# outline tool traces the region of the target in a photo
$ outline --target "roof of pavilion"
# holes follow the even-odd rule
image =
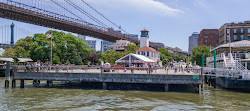
[[[239,51],[240,49],[245,50],[246,48],[250,48],[250,41],[248,40],[241,40],[243,41],[239,41],[225,44],[221,45],[218,46],[211,50],[212,51],[220,49],[226,49],[230,48],[231,45],[231,48],[237,48]]]
[[[148,57],[141,55],[135,54],[129,53],[131,54],[128,54],[125,56],[121,58],[114,62],[119,63],[124,63],[124,59],[125,59],[131,55],[131,57],[135,57],[137,59],[141,62],[150,63],[154,63],[155,61],[148,58]]]
[[[137,52],[141,51],[148,52],[146,51],[153,52],[160,53],[154,49],[154,48],[146,46],[143,47],[139,49],[135,51],[137,51]]]

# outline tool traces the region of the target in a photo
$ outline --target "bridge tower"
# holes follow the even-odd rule
[[[15,26],[13,22],[10,27],[11,29],[11,41],[10,42],[12,48],[14,45],[14,26]]]
[[[141,35],[140,44],[140,48],[143,48],[145,46],[149,47],[149,34],[148,36],[149,31],[145,29],[141,31]]]

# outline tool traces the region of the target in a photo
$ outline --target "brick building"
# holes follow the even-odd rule
[[[250,40],[250,21],[244,21],[246,22],[233,23],[235,22],[229,23],[227,23],[223,25],[219,28],[219,43],[220,45],[223,44],[229,43],[229,37],[231,41],[232,42],[244,40]]]
[[[203,29],[200,33],[198,40],[198,46],[210,46],[215,47],[219,45],[219,30],[217,29]]]

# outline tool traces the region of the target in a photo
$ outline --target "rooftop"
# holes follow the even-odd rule
[[[145,51],[155,52],[159,53],[159,52],[155,50],[156,49],[149,47],[145,46],[135,51],[144,51],[147,52]]]

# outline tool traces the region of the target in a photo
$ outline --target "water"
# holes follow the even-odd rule
[[[57,111],[66,110],[74,111],[105,110],[151,110],[155,111],[188,110],[221,110],[219,111],[228,110],[233,110],[237,111],[242,110],[250,110],[250,93],[237,92],[220,89],[216,89],[208,87],[205,87],[204,91],[200,94],[194,93],[170,92],[160,92],[138,91],[119,91],[93,90],[75,89],[53,88],[36,88],[26,82],[26,88],[22,89],[18,88],[10,89],[12,88],[6,89],[4,87],[4,78],[0,78],[0,111],[11,110],[32,110],[30,111],[39,110],[53,110]]]

